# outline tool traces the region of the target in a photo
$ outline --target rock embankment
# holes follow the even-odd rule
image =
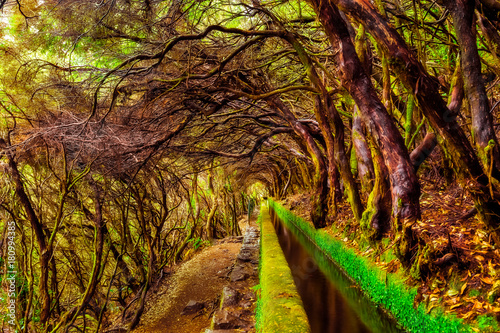
[[[221,290],[228,284],[234,263],[241,247],[242,237],[230,237],[218,241],[212,246],[204,249],[189,260],[174,268],[173,274],[163,281],[157,292],[148,297],[146,309],[139,325],[132,333],[185,333],[190,332],[195,333],[202,332],[210,325],[213,312],[218,308]]]
[[[230,281],[228,285],[223,288],[220,307],[214,314],[212,321],[211,328],[206,330],[206,333],[255,332],[255,320],[254,316],[256,303],[256,296],[253,289],[258,283],[259,242],[259,230],[254,226],[246,228],[243,244],[237,257],[233,268],[230,274]]]

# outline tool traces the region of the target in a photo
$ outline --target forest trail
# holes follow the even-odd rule
[[[176,333],[189,332],[195,333],[202,332],[209,327],[213,312],[219,305],[218,301],[223,288],[228,282],[228,277],[240,249],[242,237],[230,237],[220,241],[196,254],[192,259],[184,263],[167,279],[163,283],[156,294],[150,296],[147,307],[138,327],[131,332],[138,333]],[[205,303],[205,308],[190,314],[181,314],[190,300]]]

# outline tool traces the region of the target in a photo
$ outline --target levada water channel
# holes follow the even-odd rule
[[[288,229],[271,209],[271,217],[282,249],[291,271],[310,323],[312,333],[380,333],[404,332],[391,317],[378,307],[363,294],[356,285],[338,266],[333,260],[326,255],[296,226],[293,230]],[[293,221],[290,226],[293,228]]]

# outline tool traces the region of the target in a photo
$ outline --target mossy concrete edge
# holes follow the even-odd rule
[[[279,241],[269,215],[267,206],[263,205],[261,208],[261,254],[260,277],[260,298],[258,324],[259,332],[272,333],[306,333],[311,332],[309,322],[300,297],[296,288],[291,271],[279,244]]]

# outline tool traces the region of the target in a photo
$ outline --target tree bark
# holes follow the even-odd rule
[[[402,137],[384,106],[381,102],[357,55],[345,22],[341,17],[338,9],[332,1],[312,0],[313,5],[332,45],[340,49],[336,56],[340,67],[342,84],[351,94],[359,108],[364,121],[369,127],[371,134],[382,154],[388,169],[390,178],[394,224],[397,228],[399,240],[398,251],[404,263],[409,264],[417,243],[412,231],[412,226],[420,216],[419,198],[420,192],[419,184]],[[367,28],[371,24],[367,22]]]
[[[498,170],[500,169],[500,152],[493,125],[493,118],[490,112],[490,107],[485,87],[481,73],[481,63],[478,51],[476,35],[474,27],[475,23],[474,16],[475,0],[448,0],[444,3],[452,15],[455,30],[459,44],[460,50],[462,73],[465,91],[468,99],[472,118],[472,123],[471,128],[474,141],[477,148],[478,154],[484,166],[487,168],[490,164],[488,155],[484,150],[488,145],[491,140],[495,143],[492,154],[495,167],[493,172],[497,179],[500,178]]]
[[[277,96],[266,99],[266,101],[271,108],[279,110],[297,135],[303,139],[306,143],[307,148],[313,162],[315,169],[314,181],[313,179],[315,192],[311,200],[312,205],[311,214],[311,218],[313,223],[316,228],[320,228],[325,226],[327,211],[328,213],[328,178],[327,167],[322,153],[314,139],[308,131],[304,124],[298,121],[293,113]]]
[[[439,83],[426,72],[416,57],[409,49],[402,38],[375,9],[372,4],[367,1],[357,0],[331,0],[323,3],[323,6],[333,3],[338,5],[340,9],[358,21],[363,23],[372,36],[382,45],[392,64],[405,86],[413,91],[423,112],[436,132],[438,141],[444,152],[454,163],[454,170],[461,185],[470,192],[477,208],[479,218],[489,227],[494,236],[496,244],[500,243],[500,234],[498,230],[500,223],[500,206],[497,201],[491,197],[488,186],[489,180],[483,170],[480,162],[465,134],[456,121],[456,115],[449,110],[439,91]]]

